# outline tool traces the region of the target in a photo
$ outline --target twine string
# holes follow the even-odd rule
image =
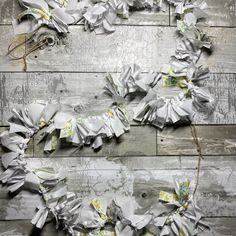
[[[196,178],[195,187],[193,192],[193,196],[194,196],[197,190],[199,184],[199,180],[201,165],[201,160],[204,159],[202,154],[202,150],[199,140],[197,133],[196,127],[195,125],[191,123],[190,125],[192,137],[193,137],[193,140],[197,148],[198,156],[197,169]]]
[[[26,39],[22,42],[18,44],[13,47],[13,40],[8,47],[8,51],[7,54],[10,58],[12,60],[19,60],[23,59],[24,63],[23,71],[26,71],[27,69],[27,60],[26,60],[28,55],[29,55],[35,51],[43,46],[47,45],[49,44],[48,39],[47,37],[42,39],[37,42],[27,51],[21,56],[18,56],[14,55],[14,51],[18,49],[21,46],[25,44],[32,39],[35,35],[37,31],[35,31],[30,37]]]

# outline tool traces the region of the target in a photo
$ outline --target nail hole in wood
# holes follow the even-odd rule
[[[145,192],[141,194],[142,199],[143,198],[146,198],[147,196],[147,192],[146,194]]]

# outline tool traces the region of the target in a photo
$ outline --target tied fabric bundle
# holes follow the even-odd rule
[[[188,179],[184,180],[179,179],[175,179],[174,184],[175,182],[175,193],[171,193],[163,191],[160,192],[159,197],[159,201],[160,201],[169,206],[173,206],[176,210],[166,216],[163,214],[158,220],[158,217],[156,218],[157,226],[161,227],[160,236],[168,235],[172,235],[179,236],[184,235],[188,236],[197,235],[199,229],[203,229],[208,226],[200,219],[202,218],[201,211],[196,204],[193,194],[191,194],[190,186],[190,182]],[[155,231],[158,232],[158,230]]]
[[[211,47],[211,44],[210,39],[197,25],[198,21],[203,19],[207,17],[207,15],[206,11],[208,8],[208,6],[205,0],[196,0],[192,1],[178,0],[169,0],[167,1],[175,6],[175,13],[179,19],[178,21],[177,19],[177,28],[180,34],[182,34],[185,38],[189,40],[196,46],[200,48],[204,47],[208,49],[212,48]]]
[[[44,150],[50,152],[56,149],[59,140],[71,143],[76,146],[91,145],[95,149],[99,149],[102,145],[103,138],[119,137],[130,128],[125,113],[120,105],[124,103],[125,97],[134,92],[141,92],[147,94],[138,106],[134,119],[140,122],[153,124],[162,129],[166,124],[171,124],[190,119],[196,110],[204,109],[213,105],[213,99],[209,94],[197,86],[198,82],[209,77],[209,69],[196,65],[204,48],[211,49],[210,39],[197,25],[198,21],[206,17],[205,10],[207,6],[204,1],[169,0],[175,7],[178,18],[177,27],[181,38],[177,42],[176,54],[170,58],[170,64],[159,72],[151,72],[147,75],[143,75],[138,65],[125,66],[119,79],[113,78],[110,74],[107,78],[108,83],[105,90],[119,105],[112,107],[104,116],[89,117],[85,119],[76,119],[72,113],[59,111],[59,107],[53,104],[33,104],[19,111],[13,110],[14,117],[9,120],[10,130],[1,134],[1,144],[9,151],[2,156],[2,163],[5,170],[0,177],[1,182],[7,185],[10,192],[18,191],[23,187],[38,192],[44,200],[46,206],[40,206],[32,222],[37,228],[42,228],[45,222],[54,218],[58,226],[62,225],[65,230],[71,235],[89,236],[96,235],[128,236],[177,235],[194,235],[205,226],[201,219],[200,209],[196,205],[194,197],[191,193],[189,180],[175,180],[175,193],[160,191],[159,201],[173,207],[173,211],[169,215],[164,212],[157,216],[149,214],[137,215],[133,198],[126,197],[122,198],[117,197],[109,201],[103,198],[85,202],[74,193],[68,191],[65,172],[56,172],[53,168],[47,167],[31,170],[23,158],[30,139],[40,128],[45,128],[43,138],[46,142]],[[85,1],[78,2],[73,0],[64,1],[46,0],[35,1],[29,0],[20,0],[21,5],[27,9],[12,23],[16,34],[33,32],[43,25],[51,27],[62,33],[68,33],[68,25],[77,23],[83,18],[85,25],[85,29],[94,30],[96,34],[114,32],[113,25],[117,16],[128,18],[130,8],[152,8],[156,3],[149,1],[125,1],[113,0],[93,2]],[[180,94],[170,99],[158,95],[154,89],[161,83],[165,86],[179,86],[182,90]],[[32,15],[33,19],[25,18]],[[163,1],[158,1],[159,7]]]
[[[9,192],[14,192],[26,183],[29,186],[34,189],[38,189],[38,179],[32,178],[32,171],[28,169],[25,160],[23,160],[24,154],[31,137],[41,128],[48,126],[43,137],[46,140],[44,151],[54,151],[60,138],[64,141],[69,142],[79,147],[86,145],[92,145],[93,149],[101,148],[104,138],[120,137],[124,133],[129,130],[129,123],[126,117],[125,112],[121,107],[112,107],[107,113],[102,116],[89,117],[83,120],[77,120],[71,113],[59,111],[59,106],[56,104],[50,104],[34,103],[18,111],[13,109],[14,116],[9,120],[10,129],[1,133],[1,145],[9,151],[2,155],[2,163],[6,170],[0,175],[0,181],[7,184]]]
[[[96,34],[111,33],[115,31],[113,25],[117,17],[125,18],[125,19],[129,18],[129,10],[134,9],[138,10],[147,8],[151,9],[155,8],[162,9],[163,1],[161,0],[131,0],[127,1],[123,0],[111,0],[101,1],[83,0],[78,2],[77,0],[62,0],[58,1],[54,0],[39,0],[36,2],[33,0],[18,0],[20,5],[26,9],[23,12],[19,14],[17,18],[13,22],[13,26],[15,34],[27,34],[33,32],[44,25],[56,29],[57,32],[62,33],[67,33],[69,30],[69,25],[73,25],[78,23],[82,20],[84,21],[85,29],[94,30]],[[177,21],[178,28],[181,34],[190,39],[195,43],[199,44],[200,47],[205,47],[209,48],[211,45],[207,36],[196,25],[198,20],[206,17],[208,15],[205,12],[207,5],[205,1],[200,1],[168,0],[169,3],[174,5],[176,15],[181,19]]]
[[[63,112],[58,112],[55,116],[53,122],[47,128],[42,137],[42,139],[46,139],[44,151],[52,151],[56,149],[57,143],[59,139],[64,140],[70,143],[75,146],[82,147],[85,145],[91,145],[94,150],[98,149],[102,146],[103,142],[103,138],[119,137],[125,132],[129,130],[129,123],[124,110],[120,107],[112,107],[108,112],[101,116],[97,116],[89,117],[85,119],[78,119],[74,118],[72,114]]]
[[[31,222],[38,228],[42,228],[48,220],[56,219],[57,227],[61,226],[71,235],[81,235],[90,236],[97,235],[120,236],[128,236],[143,235],[147,236],[162,235],[187,235],[192,236],[196,235],[199,229],[207,227],[201,220],[201,216],[200,209],[196,206],[194,197],[191,193],[190,184],[188,180],[176,180],[175,185],[175,194],[160,191],[159,200],[174,207],[174,211],[166,215],[166,212],[156,215],[146,213],[141,215],[136,213],[137,205],[132,197],[121,197],[117,196],[109,200],[105,198],[89,200],[84,200],[77,196],[75,193],[68,191],[66,175],[66,171],[56,171],[51,167],[44,167],[33,169],[27,166],[27,162],[23,159],[24,153],[31,138],[39,129],[47,126],[46,137],[57,130],[59,134],[59,138],[67,139],[66,141],[81,145],[85,143],[87,137],[90,144],[95,143],[100,146],[100,142],[96,143],[97,138],[119,136],[123,134],[129,127],[125,114],[120,107],[113,107],[107,113],[100,117],[90,117],[86,119],[77,121],[69,112],[66,113],[59,110],[59,106],[55,104],[36,103],[28,106],[18,111],[13,109],[14,116],[9,119],[10,129],[1,133],[1,145],[9,151],[2,155],[2,162],[3,166],[6,170],[0,175],[0,181],[8,186],[8,190],[11,192],[19,191],[23,188],[39,193],[42,197],[45,204],[38,207],[38,210]],[[75,133],[79,138],[74,138]],[[78,143],[73,140],[80,140]],[[53,143],[54,139],[48,143]]]
[[[42,26],[47,26],[55,29],[59,33],[69,33],[69,25],[73,25],[78,23],[83,20],[84,21],[85,29],[94,30],[96,34],[109,33],[116,31],[112,25],[113,25],[117,16],[124,18],[129,18],[129,8],[138,9],[151,8],[155,5],[162,6],[161,2],[154,2],[151,0],[131,0],[127,1],[123,0],[111,0],[101,1],[83,0],[78,2],[77,0],[36,0],[38,1],[30,0],[18,0],[20,5],[26,9],[23,12],[19,14],[17,18],[13,22],[14,34],[26,34],[34,32]]]
[[[16,20],[13,21],[13,26],[15,34],[27,34],[33,32],[39,28],[43,25],[45,25],[49,27],[54,28],[60,33],[68,33],[68,25],[75,24],[80,20],[81,16],[80,10],[77,6],[78,4],[77,0],[73,0],[63,1],[60,5],[60,1],[47,0],[36,0],[38,1],[30,0],[19,0],[20,5],[27,9],[19,14]],[[27,18],[25,21],[26,16],[30,16],[34,19]]]
[[[105,198],[97,199],[90,201],[84,200],[80,198],[74,193],[68,191],[66,180],[66,173],[63,171],[56,172],[52,167],[45,167],[34,169],[29,168],[26,161],[23,159],[25,150],[30,139],[39,129],[47,126],[47,132],[50,137],[49,129],[52,133],[57,129],[61,138],[69,139],[67,141],[82,145],[87,136],[91,142],[91,136],[96,143],[96,136],[109,137],[122,135],[129,127],[123,111],[119,107],[114,107],[101,117],[91,117],[76,123],[76,119],[71,114],[60,111],[58,105],[37,103],[39,104],[32,104],[18,111],[13,109],[14,116],[9,120],[10,128],[1,134],[1,143],[9,152],[2,155],[2,164],[6,170],[0,175],[0,181],[8,186],[8,191],[13,192],[25,188],[29,190],[38,192],[43,198],[45,205],[40,205],[36,214],[31,222],[38,228],[42,228],[46,222],[54,218],[57,223],[57,227],[61,226],[71,235],[91,235],[125,236],[144,235],[149,236],[156,235],[156,232],[161,232],[161,235],[181,235],[181,232],[185,232],[185,235],[195,235],[197,231],[198,227],[206,227],[200,220],[201,218],[200,212],[190,194],[189,181],[176,181],[176,194],[172,194],[164,192],[160,192],[160,201],[173,205],[178,208],[170,215],[162,217],[164,213],[155,217],[151,214],[136,214],[137,206],[132,197],[116,197],[110,201]],[[73,137],[77,128],[77,134],[81,138],[80,142],[76,143]],[[99,141],[97,144],[102,145]]]
[[[209,78],[209,69],[201,66],[197,65],[199,59],[204,48],[210,51],[211,47],[210,38],[200,29],[197,26],[198,21],[207,16],[205,12],[207,5],[205,1],[192,1],[174,0],[168,2],[175,6],[175,11],[179,19],[177,22],[177,28],[180,36],[177,40],[176,50],[174,55],[170,57],[169,65],[165,65],[160,72],[150,72],[147,74],[141,74],[141,69],[137,64],[124,66],[119,78],[109,75],[107,78],[107,84],[104,91],[113,98],[114,102],[120,104],[125,103],[125,97],[134,92],[141,92],[146,94],[139,104],[134,110],[134,120],[146,124],[151,124],[162,129],[165,125],[178,123],[189,122],[193,119],[195,112],[211,112],[214,108],[214,99],[207,91],[197,86],[199,82]],[[155,92],[155,87],[161,85],[162,83],[164,87],[172,87],[176,86],[180,88],[181,92],[172,98],[168,98]]]
[[[106,86],[104,87],[105,93],[112,97],[114,101],[119,102],[117,103],[123,102],[125,97],[129,94],[137,92],[147,92],[150,88],[155,86],[160,79],[160,74],[155,72],[151,72],[146,75],[142,75],[140,66],[134,64],[132,65],[127,65],[122,68],[122,70],[121,74],[119,78],[113,77],[109,74],[106,78],[107,82]]]
[[[97,3],[96,4],[87,6],[84,10],[84,12],[85,12],[83,16],[85,21],[85,29],[94,30],[96,34],[109,33],[115,32],[115,28],[113,26],[117,17],[118,16],[122,18],[129,18],[129,8],[137,9],[152,8],[153,8],[154,5],[153,1],[131,0],[127,1],[123,0],[108,0],[106,1],[97,1]]]
[[[209,69],[207,68],[193,66],[178,70],[173,71],[173,66],[166,66],[160,73],[154,72],[150,72],[147,74],[142,75],[140,67],[136,64],[128,66],[124,66],[121,74],[119,78],[108,75],[107,78],[107,84],[104,89],[106,94],[112,97],[115,103],[122,104],[125,102],[125,97],[128,95],[138,91],[146,94],[146,95],[137,106],[134,110],[134,120],[143,123],[148,123],[162,129],[166,124],[173,124],[181,122],[189,122],[193,117],[196,111],[201,111],[212,110],[214,107],[214,100],[210,94],[205,90],[197,86],[199,81],[209,78]],[[155,90],[155,86],[160,86],[169,87],[178,86],[182,91],[176,96],[169,98],[159,95]],[[178,63],[180,63],[177,59],[176,63],[176,67],[179,68]]]

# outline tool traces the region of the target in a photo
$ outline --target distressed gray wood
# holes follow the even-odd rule
[[[112,100],[103,93],[103,88],[106,84],[105,79],[106,73],[0,73],[0,98],[1,106],[0,117],[3,125],[7,125],[7,121],[12,114],[11,111],[14,108],[19,109],[28,104],[38,100],[55,101],[59,102],[63,106],[76,111],[79,117],[84,117],[91,115],[100,115],[105,112],[110,107]],[[195,124],[236,124],[236,104],[235,97],[236,91],[235,86],[231,86],[236,82],[236,74],[211,74],[210,79],[205,81],[202,85],[204,88],[208,88],[215,99],[216,103],[214,111],[208,114],[201,113],[197,113],[194,118]],[[131,123],[136,124],[132,121],[134,113],[133,110],[143,96],[139,95],[134,99],[127,100],[126,105],[127,113]],[[179,88],[175,89],[167,88],[157,89],[158,94],[165,96],[174,96],[180,92]],[[119,76],[119,74],[111,74],[114,76]]]
[[[66,39],[61,40],[60,45],[51,48],[47,48],[31,54],[28,58],[28,71],[59,71],[102,72],[119,72],[123,64],[137,63],[142,67],[143,71],[154,70],[159,70],[163,64],[168,63],[170,56],[175,52],[175,46],[176,32],[175,27],[158,27],[148,26],[144,27],[134,26],[126,26],[128,27],[117,26],[115,33],[108,35],[96,35],[96,38],[93,33],[88,32],[84,32],[83,27],[71,27],[71,32]],[[212,37],[214,45],[214,50],[211,56],[204,54],[199,63],[210,66],[211,72],[224,73],[232,73],[236,72],[236,55],[234,46],[236,42],[236,29],[232,28],[205,28]],[[63,66],[61,59],[63,57]]]
[[[203,21],[198,25],[221,26],[232,27],[236,27],[236,2],[233,0],[223,0],[225,1],[219,0],[206,0],[206,1],[208,5],[208,10],[206,11],[208,15],[205,21]],[[176,22],[174,13],[174,9],[175,8],[171,7],[171,25],[176,25]]]
[[[0,236],[66,236],[66,234],[64,231],[60,230],[56,230],[55,224],[52,223],[46,224],[42,230],[40,230],[36,228],[31,224],[29,220],[20,220],[16,221],[0,221]]]
[[[131,12],[130,11],[130,15],[129,19],[124,19],[117,17],[116,21],[115,22],[116,25],[144,25],[142,26],[151,25],[161,25],[165,26],[169,25],[169,6],[165,1],[163,4],[163,9],[160,11],[156,9],[154,9],[150,10],[150,9]]]
[[[33,71],[56,71],[107,72],[113,72],[120,71],[122,65],[126,64],[135,63],[140,64],[144,71],[151,70],[159,70],[162,65],[168,63],[170,56],[174,53],[175,47],[175,27],[156,27],[150,26],[142,27],[136,26],[116,27],[116,32],[110,35],[94,35],[94,33],[84,32],[83,27],[77,26],[73,26],[70,33],[67,38],[62,40],[59,45],[53,48],[49,48],[32,53],[28,58],[28,70]],[[235,48],[236,38],[235,29],[225,28],[209,28],[208,33],[212,36],[215,47],[211,56],[207,55],[203,56],[200,62],[204,64],[208,64],[212,72],[231,73],[236,72],[236,57]],[[2,41],[0,57],[0,71],[19,71],[23,69],[23,61],[9,61],[9,58],[5,56],[8,45],[12,38],[11,26],[1,26],[0,30],[3,32],[0,37]],[[63,56],[63,67],[60,61]]]
[[[38,100],[55,101],[62,104],[66,104],[78,113],[79,116],[85,117],[89,115],[100,115],[108,110],[111,105],[112,101],[109,97],[103,94],[103,88],[105,85],[105,78],[106,74],[82,73],[68,73],[64,74],[56,73],[2,73],[0,76],[0,85],[1,91],[0,95],[1,103],[1,116],[2,124],[6,124],[6,120],[12,115],[10,111],[14,108],[20,109],[25,105]]]
[[[3,219],[7,220],[18,219],[18,220],[25,219],[31,220],[36,212],[37,212],[37,207],[42,206],[43,206],[43,201],[40,196],[36,194],[30,193],[27,191],[23,191],[13,197],[9,197],[3,198],[0,199],[1,207],[1,215],[0,217],[3,221]],[[2,196],[5,193],[1,193]],[[3,191],[1,188],[1,192]]]
[[[123,19],[118,17],[115,23],[115,24],[122,25],[169,25],[169,5],[165,2],[164,1],[162,11],[156,10],[158,9],[148,10],[142,10],[138,11],[130,12],[130,16],[128,20],[127,19]],[[24,8],[21,8],[18,3],[18,0],[1,0],[0,5],[0,24],[11,24],[12,20],[17,17],[18,14],[24,10]]]
[[[68,158],[67,160],[74,169],[75,167],[74,162],[78,165],[79,169],[94,170],[104,170],[106,171],[113,170],[117,171],[123,167],[130,171],[147,170],[166,170],[166,171],[175,169],[190,170],[194,170],[197,164],[198,156],[116,156],[110,157],[102,156],[98,157],[92,156],[71,157],[57,157],[54,159],[59,160],[57,165],[59,165],[64,159]],[[225,169],[229,168],[235,171],[236,167],[234,164],[236,160],[236,156],[227,156],[204,156],[204,161],[201,162],[201,170],[212,170],[220,168]],[[39,163],[40,167],[45,162],[48,166],[53,159],[54,158],[45,158],[38,156],[35,160],[31,157],[27,157],[26,160],[30,160],[29,164],[35,163]],[[1,194],[0,198],[4,197]],[[41,157],[43,162],[41,164]],[[142,165],[139,164],[142,163]]]
[[[216,236],[231,236],[235,235],[235,231],[236,227],[235,222],[236,219],[234,218],[208,218],[206,220],[211,228],[211,231],[207,230],[205,230],[201,233],[198,235],[205,236],[213,235]]]
[[[60,41],[60,46],[36,52],[29,57],[28,63],[30,71],[48,71],[49,73],[2,73],[0,79],[1,119],[3,125],[10,115],[10,110],[14,107],[19,108],[29,103],[40,99],[55,100],[77,111],[80,116],[97,115],[105,111],[110,104],[110,99],[101,94],[104,83],[104,73],[90,73],[94,72],[115,72],[120,71],[122,65],[134,62],[140,64],[145,72],[150,69],[158,70],[164,63],[168,63],[169,57],[174,53],[175,45],[174,27],[151,27],[158,25],[167,25],[169,21],[168,11],[164,13],[142,11],[133,13],[129,20],[117,20],[116,32],[111,35],[96,36],[94,33],[84,32],[82,26],[71,27],[71,33],[68,38]],[[156,128],[136,126],[132,128],[130,133],[124,135],[118,142],[114,140],[104,145],[102,151],[95,153],[88,147],[79,152],[68,148],[58,150],[51,156],[64,156],[64,158],[47,159],[42,152],[43,145],[36,145],[37,137],[35,143],[31,142],[26,155],[32,157],[34,144],[34,155],[41,158],[27,158],[30,167],[50,166],[68,171],[69,190],[77,191],[80,196],[88,198],[95,196],[133,195],[140,207],[138,214],[152,208],[154,213],[161,207],[157,202],[159,191],[163,189],[167,191],[173,189],[173,176],[195,178],[195,168],[197,164],[197,156],[186,156],[196,154],[196,147],[192,140],[191,134],[188,127],[176,129],[170,128],[156,134]],[[208,217],[218,217],[207,219],[212,227],[215,236],[230,236],[235,234],[235,218],[221,218],[236,216],[235,210],[236,204],[235,198],[236,164],[235,126],[197,126],[198,134],[205,155],[223,155],[221,156],[205,156],[202,166],[198,196],[198,203]],[[38,195],[23,191],[10,199],[5,187],[0,187],[0,220],[7,219],[11,221],[0,221],[0,236],[12,235],[37,235],[38,231],[33,231],[29,219],[35,214],[35,207],[41,204]],[[209,81],[204,83],[216,98],[216,111],[206,118],[200,114],[195,117],[195,124],[235,124],[235,74],[214,74]],[[235,29],[217,28],[209,28],[204,28],[213,38],[215,48],[213,54],[209,57],[204,55],[200,62],[209,65],[212,72],[223,73],[236,73]],[[235,27],[235,1],[207,0],[210,7],[208,25],[219,26]],[[1,26],[0,71],[21,71],[23,67],[23,62],[10,62],[5,55],[7,47],[12,38],[11,26]],[[0,4],[0,24],[9,24],[12,16],[18,14],[17,1],[2,0]],[[43,231],[42,235],[65,235],[56,231],[54,226],[50,223]],[[132,118],[132,110],[139,100],[127,105],[129,117]],[[51,73],[54,71],[66,71],[71,73]],[[17,53],[21,54],[25,50],[23,46]],[[207,230],[202,235],[211,235]],[[161,155],[176,155],[174,156],[154,156]],[[89,73],[74,73],[76,71]],[[22,219],[16,222],[12,219]],[[17,39],[16,43],[23,39]]]
[[[81,149],[75,147],[71,147],[71,145],[67,145],[62,143],[59,143],[57,150],[53,152],[50,156],[134,156],[138,155],[142,156],[149,155],[156,155],[156,129],[153,127],[148,127],[132,126],[130,131],[122,136],[118,139],[113,139],[105,141],[103,146],[101,150],[96,153],[90,146],[86,146]],[[43,147],[44,149],[45,142],[38,143],[42,131],[37,134],[34,139],[34,157],[41,156],[49,156],[49,154],[43,152]]]
[[[223,0],[225,1],[217,0],[207,0],[207,4],[209,5],[208,13],[209,15],[209,19],[207,23],[211,26],[227,26],[236,27],[236,2],[233,0]]]
[[[215,104],[214,111],[204,115],[205,114],[196,113],[196,116],[194,118],[194,123],[197,124],[236,124],[236,99],[235,101],[236,87],[234,85],[236,81],[236,74],[211,74],[211,78],[202,82],[201,85],[202,87],[207,88],[212,95],[215,100]]]
[[[196,172],[195,167],[197,164],[197,157],[192,162],[192,166],[188,167],[182,168],[187,160],[187,157],[181,160],[182,165],[179,168],[179,163],[175,164],[168,161],[168,157],[156,157],[155,161],[159,164],[159,169],[150,168],[144,164],[147,162],[141,162],[144,170],[133,170],[129,168],[133,165],[128,163],[122,163],[122,157],[120,157],[120,162],[115,159],[109,161],[104,158],[100,159],[92,158],[55,158],[51,159],[45,158],[27,158],[28,166],[33,169],[45,166],[52,166],[57,170],[62,170],[68,172],[68,190],[76,192],[85,199],[89,199],[100,196],[114,197],[116,195],[132,195],[140,207],[137,212],[142,213],[150,209],[154,213],[163,206],[157,201],[160,190],[172,191],[173,187],[173,177],[195,179]],[[200,175],[200,180],[197,194],[198,204],[202,209],[205,216],[215,217],[218,216],[235,216],[235,210],[236,204],[235,197],[235,182],[236,178],[235,157],[227,160],[227,165],[221,166],[222,157],[206,157],[208,164],[202,168]],[[29,219],[34,215],[36,206],[41,204],[37,195],[28,193],[25,191],[21,192],[10,200],[6,193],[6,188],[1,188],[0,209],[0,220],[6,219],[10,220],[15,219]],[[139,157],[133,157],[132,163],[140,161]],[[170,167],[167,172],[165,166],[169,163]],[[194,182],[191,186],[194,187]]]
[[[30,103],[28,91],[29,89],[27,83],[26,77],[26,73],[1,73],[0,78],[0,94],[1,108],[1,112],[0,116],[1,116],[2,125],[8,125],[7,121],[12,115],[11,110],[14,108],[19,109],[26,105]]]
[[[43,231],[36,230],[30,222],[26,220],[22,220],[20,221],[0,221],[0,236],[20,236],[39,235],[39,231],[40,232],[40,236],[66,236],[65,232],[61,231],[57,231],[55,228],[55,224],[51,223],[47,224],[42,230]],[[207,229],[202,232],[199,233],[200,236],[207,236],[211,235],[218,236],[233,236],[235,232],[236,228],[235,223],[236,218],[207,218],[205,219],[211,227],[212,231],[212,233],[207,230]]]
[[[7,55],[8,50],[8,46],[13,42],[13,47],[25,41],[25,36],[21,35],[14,38],[13,37],[13,31],[11,26],[5,26],[1,25],[0,28],[0,33],[1,31],[0,38],[0,71],[22,71],[23,69],[24,63],[23,65],[23,60],[12,61]],[[14,55],[18,57],[22,56],[24,54],[25,50],[25,46],[23,43],[23,45],[19,47],[14,51]]]
[[[1,0],[0,5],[0,24],[10,24],[15,17],[21,12],[23,8],[22,9],[18,3],[18,1],[14,0]]]
[[[236,126],[230,125],[216,126],[196,126],[197,134],[201,147],[203,155],[234,155],[236,152]],[[191,130],[189,126],[181,127],[170,127],[166,128],[162,131],[157,131],[157,151],[158,155],[192,155],[197,154],[197,149],[191,134]]]

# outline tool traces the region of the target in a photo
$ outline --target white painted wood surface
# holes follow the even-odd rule
[[[115,34],[97,36],[93,33],[85,32],[82,26],[72,26],[67,39],[61,39],[58,46],[38,51],[27,58],[28,69],[27,73],[23,73],[23,61],[11,61],[6,57],[7,47],[12,39],[12,29],[10,25],[12,18],[18,14],[20,10],[16,0],[1,0],[0,5],[0,118],[2,127],[6,125],[12,108],[20,108],[29,103],[41,99],[58,101],[65,107],[75,110],[80,116],[97,115],[105,111],[112,101],[101,93],[105,82],[104,78],[106,72],[119,72],[123,64],[139,63],[145,73],[150,69],[158,71],[163,63],[168,63],[169,56],[173,54],[175,47],[175,28],[173,22],[172,10],[167,7],[165,12],[143,11],[133,13],[129,20],[117,20]],[[50,156],[46,155],[42,152],[43,144],[37,144],[40,133],[32,140],[26,153],[28,164],[34,168],[42,166],[53,166],[57,169],[63,168],[68,170],[68,177],[69,189],[75,191],[80,195],[88,198],[104,195],[132,195],[140,207],[139,212],[150,210],[156,213],[161,206],[157,201],[159,190],[172,190],[174,176],[195,178],[197,161],[196,148],[191,136],[189,127],[166,128],[162,132],[152,127],[132,124],[131,131],[119,140],[114,140],[104,144],[103,150],[95,154],[88,146],[80,151],[67,148],[59,149]],[[208,64],[211,70],[211,79],[204,84],[216,98],[216,110],[206,118],[200,114],[195,117],[196,128],[205,158],[202,162],[198,195],[198,202],[213,231],[205,231],[199,235],[231,236],[236,235],[235,231],[236,209],[235,189],[236,181],[236,104],[235,100],[236,88],[236,4],[234,0],[207,0],[209,4],[209,21],[201,23],[212,37],[214,45],[213,55],[204,55],[199,63]],[[9,196],[5,187],[0,187],[0,236],[30,236],[41,235],[45,236],[64,235],[62,231],[57,231],[53,223],[46,225],[42,232],[33,228],[29,222],[41,200],[37,195],[24,191],[13,196]],[[131,103],[127,101],[127,108],[130,119],[133,113],[132,109],[138,102],[139,98]],[[23,45],[17,50],[16,55],[22,55],[29,45]],[[14,40],[15,45],[24,41],[24,36]],[[177,92],[172,90],[169,95]]]

